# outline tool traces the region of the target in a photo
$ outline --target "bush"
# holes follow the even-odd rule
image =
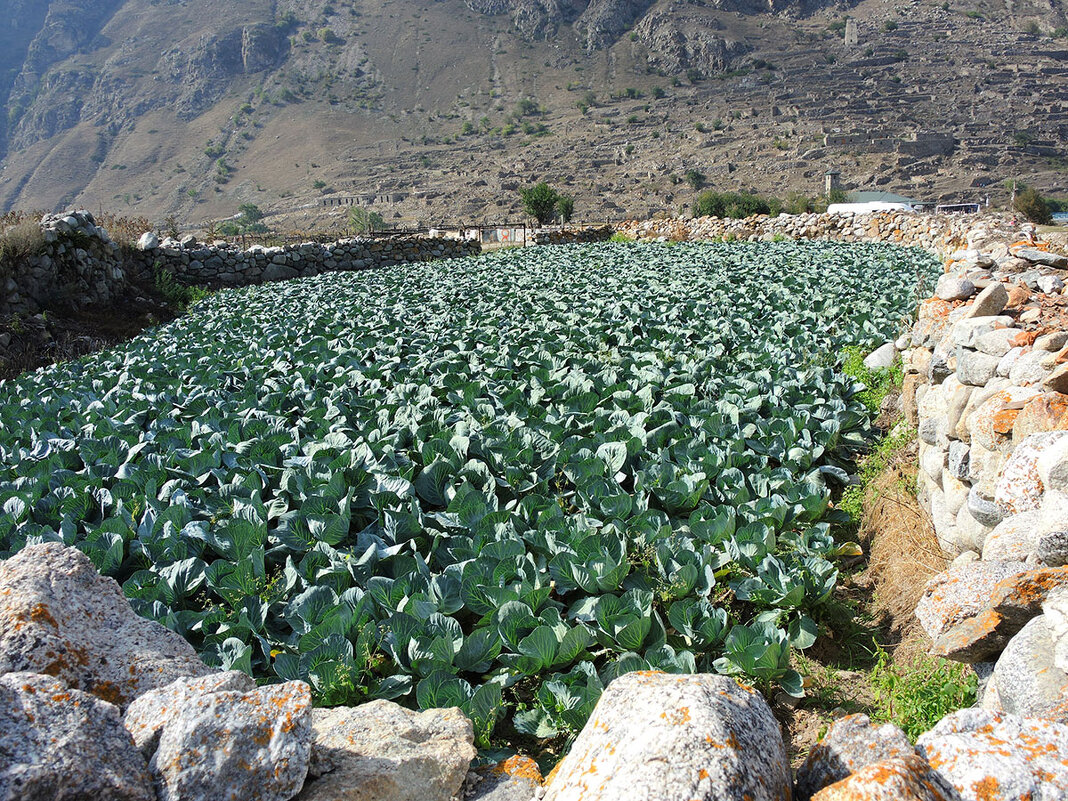
[[[557,205],[561,196],[545,182],[541,182],[532,187],[521,189],[520,194],[522,199],[524,210],[538,221],[539,225],[550,224],[557,214]]]
[[[759,196],[745,192],[734,193],[730,192],[708,192],[699,196],[694,204],[693,211],[695,216],[709,216],[738,219],[758,214],[771,214],[772,208],[768,201]]]
[[[690,168],[684,174],[684,179],[689,186],[695,191],[700,189],[705,185],[706,179],[706,175],[696,169]]]
[[[1032,187],[1026,187],[1017,194],[1013,206],[1014,210],[1022,214],[1030,221],[1037,224],[1048,225],[1053,223],[1051,210],[1042,195]]]
[[[574,208],[574,198],[567,196],[560,196],[557,201],[556,206],[556,210],[560,220],[564,223],[570,222],[573,216]]]
[[[930,729],[946,715],[974,704],[977,692],[977,675],[967,665],[948,662],[942,659],[918,658],[911,665],[901,666],[891,664],[888,654],[880,648],[877,653],[878,661],[871,675],[872,685],[876,692],[877,709],[875,717],[894,722],[913,740]]]

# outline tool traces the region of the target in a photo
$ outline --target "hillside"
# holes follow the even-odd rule
[[[516,188],[543,177],[576,197],[577,216],[590,220],[677,210],[694,197],[685,171],[698,170],[714,188],[816,194],[828,169],[840,169],[847,186],[890,190],[928,199],[1002,199],[1001,182],[1018,177],[1054,194],[1068,193],[1068,46],[1060,1],[949,3],[866,0],[854,6],[746,0],[688,4],[669,0],[438,0],[250,0],[221,4],[198,0],[0,0],[0,12],[13,23],[0,32],[0,99],[8,126],[0,126],[0,209],[78,205],[194,224],[231,215],[242,202],[288,214],[287,224],[326,224],[344,214],[324,202],[357,202],[397,224],[519,219]],[[856,20],[857,44],[845,40],[847,15]]]

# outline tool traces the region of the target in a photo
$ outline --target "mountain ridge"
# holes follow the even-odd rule
[[[227,216],[245,201],[270,209],[298,209],[312,223],[340,213],[322,205],[329,197],[374,206],[392,223],[416,224],[438,219],[500,219],[518,216],[517,186],[547,178],[577,198],[580,215],[592,218],[677,210],[693,198],[683,173],[700,172],[714,188],[817,194],[826,169],[841,169],[849,185],[968,199],[1010,178],[1026,179],[1053,193],[1068,191],[1063,143],[1068,137],[1068,41],[1050,35],[1066,24],[1059,0],[986,5],[865,0],[853,5],[743,0],[684,3],[665,0],[247,0],[218,6],[202,0],[0,0],[0,12],[16,21],[0,37],[0,98],[7,123],[0,135],[0,208],[80,204],[190,222]],[[914,139],[929,130],[954,143],[927,153]],[[841,38],[847,14],[857,22],[861,42],[851,47]]]

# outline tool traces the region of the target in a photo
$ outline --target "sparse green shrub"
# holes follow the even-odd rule
[[[573,217],[574,209],[574,199],[569,196],[560,196],[557,201],[556,206],[556,210],[560,220],[564,223],[569,223]]]
[[[689,168],[684,174],[684,180],[692,189],[696,191],[702,188],[705,184],[707,179],[705,174],[694,168]]]
[[[210,292],[206,288],[198,286],[187,286],[179,283],[172,272],[157,266],[154,272],[154,284],[156,289],[169,303],[184,312],[201,300],[209,296]]]
[[[351,232],[358,234],[365,234],[386,229],[388,227],[382,215],[377,212],[370,212],[354,205],[350,210],[348,216],[348,225]]]
[[[1028,186],[1017,194],[1014,203],[1014,209],[1025,216],[1031,222],[1047,226],[1053,222],[1052,214],[1048,205],[1042,195],[1032,187]]]
[[[706,192],[699,196],[694,203],[693,212],[695,216],[709,216],[738,219],[758,214],[770,214],[772,210],[768,200],[756,195],[745,192]]]

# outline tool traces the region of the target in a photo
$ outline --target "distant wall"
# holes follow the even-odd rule
[[[346,239],[326,244],[310,242],[279,247],[252,246],[247,250],[224,244],[205,245],[193,242],[184,245],[172,239],[159,240],[153,235],[145,235],[132,259],[141,275],[150,276],[158,269],[170,271],[180,283],[191,285],[238,286],[316,275],[325,272],[361,270],[392,266],[403,263],[462,257],[481,253],[481,243],[437,238],[410,237],[390,239]]]

